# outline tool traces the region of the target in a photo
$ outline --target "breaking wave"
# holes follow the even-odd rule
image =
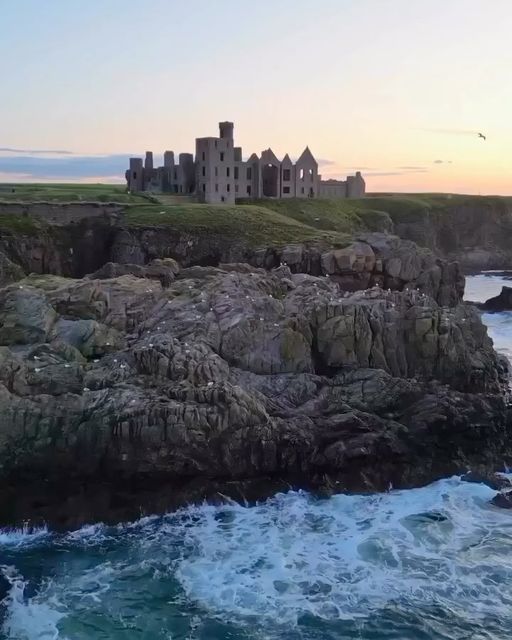
[[[147,518],[132,524],[111,527],[96,525],[65,535],[26,535],[24,544],[15,533],[16,545],[2,540],[0,552],[9,559],[0,569],[7,589],[2,604],[4,637],[20,640],[59,638],[78,640],[89,638],[259,638],[408,638],[509,638],[512,630],[512,516],[489,505],[493,490],[453,478],[420,489],[367,496],[337,496],[320,500],[300,491],[282,494],[254,507],[235,505],[191,507],[163,517]]]

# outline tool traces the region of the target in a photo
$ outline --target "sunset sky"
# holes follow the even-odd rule
[[[218,120],[234,120],[236,141],[247,155],[271,146],[279,157],[288,152],[296,158],[307,143],[320,162],[323,176],[341,177],[360,168],[371,191],[434,191],[512,194],[512,0],[206,0],[0,0],[0,181],[30,180],[122,180],[127,155],[141,154],[148,148],[160,155],[164,150],[193,151],[196,136],[216,135]],[[489,136],[485,142],[477,137],[478,130]]]

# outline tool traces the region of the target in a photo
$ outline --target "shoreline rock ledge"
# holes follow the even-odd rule
[[[395,291],[376,286],[358,291],[343,291],[335,278],[293,272],[285,265],[267,271],[244,263],[180,269],[173,260],[160,260],[144,267],[112,264],[81,280],[52,275],[31,275],[6,284],[0,291],[0,525],[46,521],[57,527],[74,527],[94,520],[117,521],[219,495],[256,499],[291,486],[334,491],[370,491],[417,486],[475,465],[490,469],[502,462],[508,451],[510,420],[506,393],[507,371],[494,350],[477,310],[448,296],[452,306],[443,306],[418,289]]]

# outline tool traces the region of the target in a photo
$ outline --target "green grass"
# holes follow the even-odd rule
[[[363,206],[367,206],[373,203],[379,208],[383,208],[391,214],[410,213],[415,210],[448,210],[453,207],[465,205],[496,206],[504,205],[508,206],[512,206],[512,196],[483,196],[459,194],[433,193],[425,193],[409,194],[405,193],[397,194],[383,194],[368,194],[365,199],[352,201],[360,204]]]
[[[27,216],[15,214],[0,214],[0,235],[3,233],[13,233],[32,236],[37,235],[44,231],[48,226],[44,221]]]
[[[140,203],[151,201],[151,196],[136,194],[128,194],[124,185],[96,184],[31,184],[19,183],[17,184],[0,184],[0,201],[18,202],[97,202]]]
[[[262,205],[244,205],[178,204],[180,205],[150,205],[129,207],[126,212],[126,222],[132,226],[161,225],[172,228],[177,231],[198,234],[212,234],[238,240],[247,244],[255,246],[267,243],[278,245],[295,242],[324,241],[345,246],[349,238],[348,234],[337,229],[323,230],[299,221]]]
[[[364,223],[360,216],[357,208],[352,205],[350,200],[299,199],[266,200],[264,199],[251,202],[272,211],[291,220],[318,230],[335,231],[349,234],[365,228]]]
[[[415,221],[434,213],[439,216],[448,215],[451,207],[463,204],[474,204],[505,207],[512,204],[512,198],[465,196],[442,194],[402,194],[376,195],[360,199],[332,200],[317,199],[242,200],[236,205],[208,205],[187,203],[132,206],[126,209],[126,220],[130,226],[162,225],[193,234],[211,234],[241,241],[252,246],[277,245],[296,242],[324,241],[340,247],[346,245],[354,234],[366,231],[384,231],[393,229],[393,222]]]

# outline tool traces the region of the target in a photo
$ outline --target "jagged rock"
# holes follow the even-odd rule
[[[0,287],[3,287],[9,284],[17,281],[23,278],[25,274],[22,268],[18,265],[13,262],[2,252],[0,252]]]
[[[493,505],[503,509],[512,509],[512,491],[505,492],[501,492],[495,495],[491,502]]]
[[[44,294],[39,290],[21,285],[12,285],[5,289],[0,290],[0,344],[6,345],[23,344],[28,344],[47,341],[50,337],[57,318],[57,314]]]
[[[18,487],[34,478],[75,483],[108,482],[116,486],[142,478],[173,483],[253,480],[264,477],[298,479],[303,486],[324,484],[325,475],[334,488],[373,489],[416,485],[475,464],[491,465],[502,459],[508,440],[508,416],[497,357],[476,311],[466,304],[443,308],[419,291],[387,292],[378,287],[354,293],[343,292],[332,278],[293,273],[285,264],[271,272],[244,265],[186,268],[168,286],[129,274],[105,279],[72,280],[50,276],[33,276],[0,291],[0,333],[4,345],[0,350],[0,473],[6,487]],[[0,490],[0,523],[2,518],[2,494]]]
[[[466,482],[472,483],[483,484],[494,490],[500,491],[504,489],[512,489],[512,481],[506,476],[499,473],[489,473],[485,472],[480,473],[475,471],[468,472],[461,476],[461,479]]]
[[[178,263],[171,258],[165,258],[163,259],[154,259],[146,265],[130,264],[129,263],[121,264],[109,262],[95,272],[85,277],[89,279],[110,279],[125,275],[131,275],[139,278],[158,279],[163,286],[168,286],[173,281],[180,270]]]
[[[484,303],[477,306],[481,309],[488,312],[499,312],[512,310],[512,287],[503,286],[501,291],[499,295],[489,299]]]

